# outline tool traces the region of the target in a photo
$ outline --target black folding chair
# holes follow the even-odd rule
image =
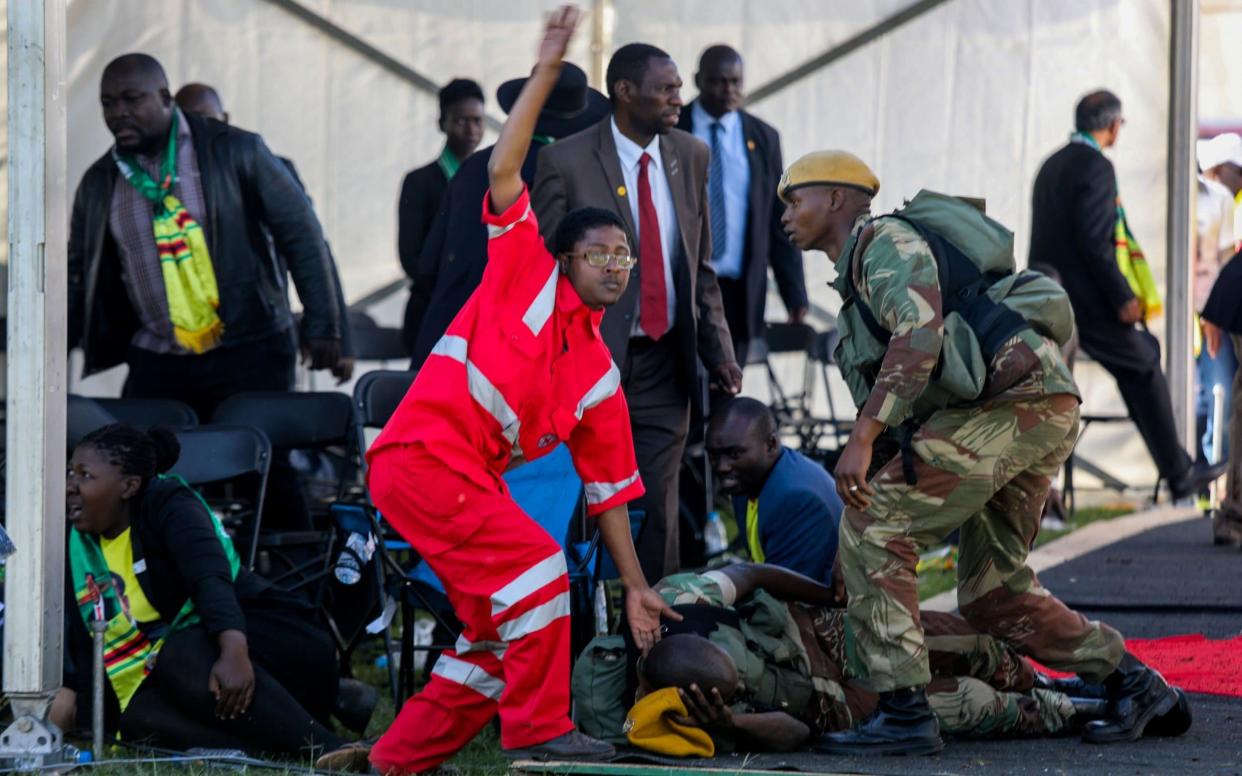
[[[813,370],[811,359],[807,358],[804,368],[802,386],[795,391],[788,391],[781,384],[771,362],[771,356],[781,354],[809,354],[816,335],[816,330],[806,323],[771,323],[766,325],[764,342],[766,346],[762,352],[762,361],[766,370],[771,397],[771,407],[781,420],[795,420],[807,417],[810,410],[811,389],[813,385]]]
[[[70,394],[67,398],[66,432],[67,450],[71,452],[86,435],[98,429],[118,422],[117,418],[101,406],[97,399]]]
[[[244,556],[247,567],[253,570],[263,505],[266,494],[267,480],[271,459],[271,444],[263,432],[251,426],[204,426],[196,429],[178,431],[176,435],[181,447],[180,457],[171,469],[194,487],[233,482],[243,477],[254,476],[258,482],[251,504],[253,512],[253,526],[248,555]]]
[[[443,594],[409,575],[406,568],[413,569],[418,563],[417,552],[379,521],[380,516],[366,491],[366,507],[377,542],[376,554],[380,561],[375,566],[381,589],[387,591],[391,577],[403,615],[403,647],[400,658],[401,666],[399,673],[390,629],[386,627],[383,632],[388,659],[388,671],[394,702],[399,704],[404,697],[413,671],[412,651],[417,650],[435,652],[451,648],[452,644],[413,645],[412,611],[417,608],[429,613],[441,629],[452,634],[460,633],[460,626],[452,622],[451,607]],[[353,402],[355,431],[360,470],[365,480],[367,469],[365,454],[368,447],[366,433],[368,429],[380,429],[389,421],[413,383],[416,373],[411,371],[375,370],[362,375],[355,385]],[[406,564],[399,563],[394,555],[398,552],[408,555]]]
[[[401,328],[381,327],[371,316],[361,312],[351,311],[349,316],[355,356],[359,360],[382,361],[409,361],[410,355],[403,340]]]
[[[268,437],[274,452],[283,453],[300,450],[331,454],[333,447],[337,451],[334,457],[339,474],[330,485],[334,502],[343,496],[353,471],[350,451],[354,443],[352,401],[348,395],[337,392],[246,392],[231,397],[220,404],[212,416],[213,424],[250,426],[261,430]],[[268,530],[260,533],[252,551],[256,557],[272,562],[273,556],[284,559],[286,568],[274,577],[271,569],[263,569],[264,574],[286,589],[295,590],[326,578],[336,535],[334,531],[308,530]],[[288,550],[298,548],[315,547],[314,558],[299,563],[287,557]],[[328,505],[320,509],[312,508],[312,516],[326,517]],[[316,565],[321,568],[308,574]]]
[[[185,403],[172,399],[106,398],[96,399],[100,406],[116,418],[120,422],[144,429],[157,425],[164,425],[176,430],[190,429],[199,426],[199,419],[193,409]]]

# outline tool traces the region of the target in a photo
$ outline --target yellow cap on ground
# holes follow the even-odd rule
[[[873,196],[879,191],[880,182],[870,168],[858,157],[848,152],[839,150],[811,152],[792,163],[784,173],[778,185],[778,196],[786,202],[789,191],[808,186],[843,186],[857,189]]]
[[[668,687],[649,694],[640,699],[630,710],[623,728],[630,743],[634,746],[664,755],[690,757],[714,757],[715,745],[709,734],[701,728],[682,725],[673,720],[673,716],[687,716],[687,710],[676,687]]]

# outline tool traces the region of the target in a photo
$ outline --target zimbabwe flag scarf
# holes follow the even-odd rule
[[[97,537],[80,533],[76,528],[71,528],[68,536],[70,573],[79,613],[89,629],[93,620],[106,622],[104,663],[105,673],[114,691],[123,712],[143,681],[151,671],[165,639],[169,634],[199,622],[192,600],[188,599],[170,623],[154,641],[136,625],[117,590]],[[218,519],[199,495],[178,474],[160,475],[159,479],[172,479],[179,482],[193,493],[213,521],[217,537],[230,564],[232,576],[235,580],[241,565],[229,536]]]
[[[179,113],[174,110],[166,150],[160,168],[160,181],[154,181],[132,156],[120,154],[114,146],[112,155],[122,175],[145,198],[154,203],[153,230],[175,338],[180,345],[195,354],[204,353],[219,344],[223,334],[223,324],[218,314],[219,296],[214,269],[202,229],[171,191],[177,178],[176,166]]]

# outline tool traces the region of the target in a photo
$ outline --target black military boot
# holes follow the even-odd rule
[[[1150,721],[1144,731],[1144,735],[1150,737],[1177,737],[1188,731],[1192,723],[1192,716],[1187,696],[1182,689],[1173,686],[1173,690],[1177,697],[1177,702],[1169,712],[1155,717]]]
[[[1036,672],[1033,687],[1058,692],[1074,698],[1093,699],[1108,699],[1108,691],[1104,683],[1091,683],[1077,676],[1073,676],[1065,678],[1053,678],[1041,672]]]
[[[939,733],[939,724],[929,705],[924,687],[914,687],[881,693],[877,709],[857,726],[849,730],[822,735],[815,746],[816,751],[831,754],[852,756],[865,755],[929,755],[943,751],[944,745]]]
[[[1092,722],[1083,730],[1083,740],[1090,743],[1113,743],[1138,740],[1152,720],[1173,710],[1179,702],[1178,694],[1166,683],[1161,675],[1127,652],[1123,657],[1118,667],[1105,681],[1109,694],[1109,718]]]

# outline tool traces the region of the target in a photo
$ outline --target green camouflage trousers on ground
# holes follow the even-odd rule
[[[1120,634],[1103,624],[1087,621],[1043,589],[1025,559],[1036,535],[1051,478],[1071,452],[1077,437],[1078,409],[1075,397],[1056,395],[937,412],[913,434],[912,445],[916,485],[906,485],[901,455],[885,464],[870,482],[875,493],[866,512],[847,508],[841,522],[839,551],[849,597],[848,616],[871,687],[878,692],[929,684],[928,651],[919,617],[916,566],[920,551],[960,527],[958,599],[961,615],[978,630],[996,636],[1051,668],[1078,673],[1090,681],[1101,681],[1115,668],[1125,650]]]
[[[968,738],[1034,736],[1057,733],[1066,728],[1075,712],[1072,703],[1066,695],[1048,690],[1034,689],[1024,693],[998,691],[984,681],[968,677],[937,677],[928,684],[928,701],[939,722],[942,733]]]

